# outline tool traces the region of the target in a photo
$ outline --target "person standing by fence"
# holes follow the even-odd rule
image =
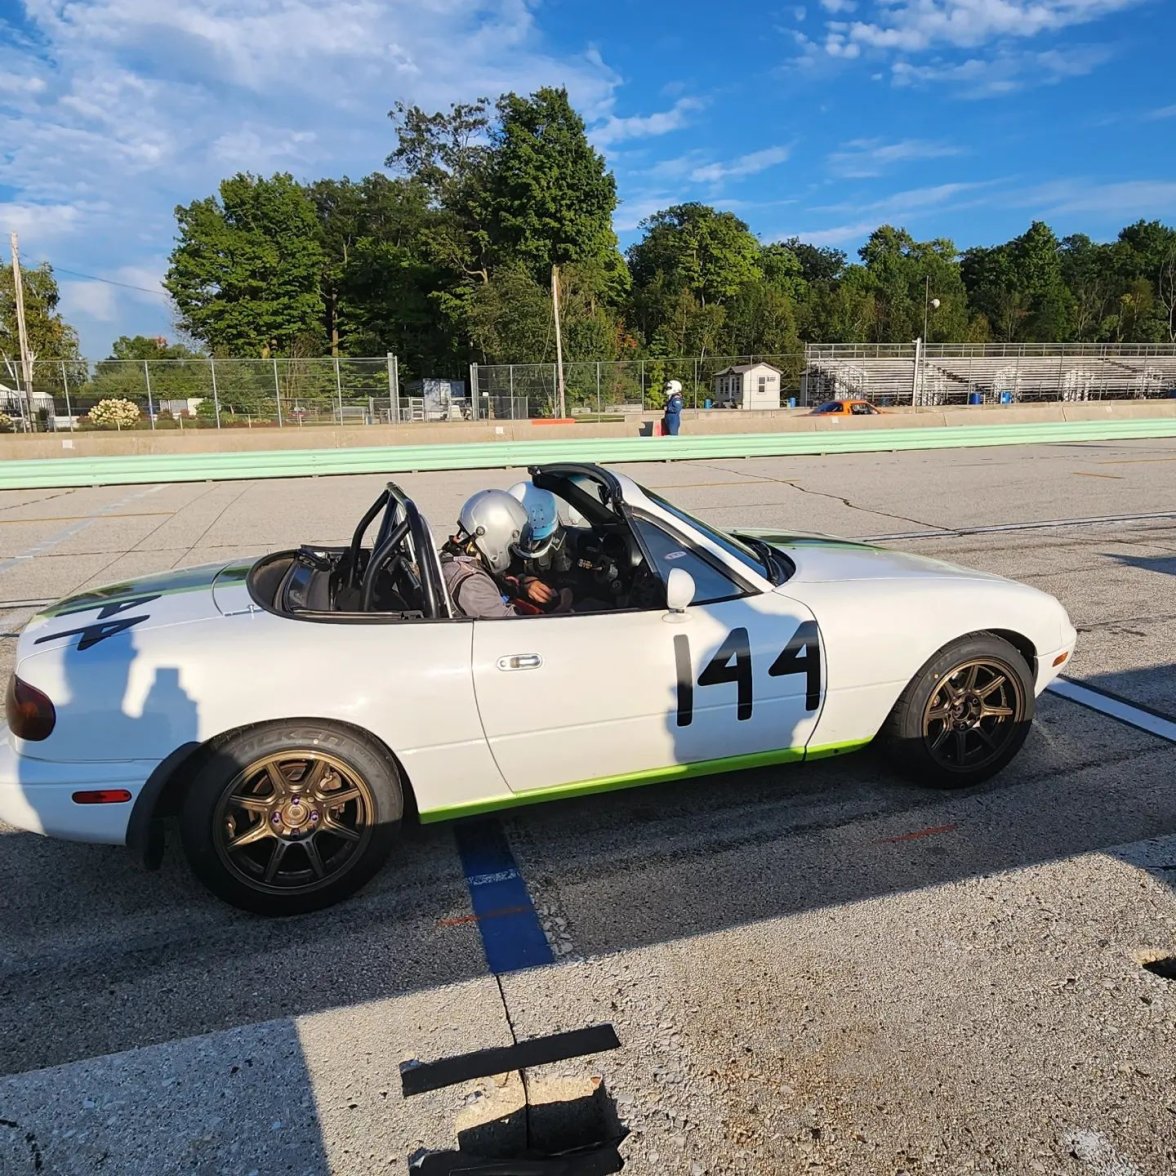
[[[677,379],[666,380],[662,390],[666,398],[663,420],[663,435],[677,436],[679,432],[681,415],[684,405],[681,383]]]

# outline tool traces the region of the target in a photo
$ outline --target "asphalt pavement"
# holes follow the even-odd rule
[[[161,872],[143,873],[119,849],[54,842],[0,827],[0,1173],[399,1173],[418,1146],[446,1146],[493,1121],[518,1134],[525,1094],[534,1106],[598,1077],[626,1128],[626,1170],[641,1174],[762,1173],[1023,1173],[1167,1176],[1176,1166],[1176,984],[1143,965],[1176,954],[1176,757],[1170,742],[1047,692],[1023,753],[993,782],[961,794],[927,793],[896,780],[873,753],[658,786],[516,811],[498,819],[556,962],[493,975],[452,827],[409,829],[395,860],[353,901],[305,919],[264,922],[225,908],[198,889],[172,840]],[[639,465],[625,471],[710,521],[859,536],[1025,581],[1059,596],[1080,632],[1072,678],[1176,718],[1176,441]],[[309,542],[342,541],[382,484],[375,477],[0,493],[0,674],[10,671],[16,633],[42,600],[130,576]],[[398,1067],[605,1021],[616,1027],[621,1049],[529,1071],[526,1092],[517,1078],[486,1078],[405,1100]],[[441,536],[473,488],[510,484],[522,471],[406,475],[400,479]]]

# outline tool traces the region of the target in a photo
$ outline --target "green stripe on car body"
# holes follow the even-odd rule
[[[866,746],[872,740],[858,740],[821,746],[807,751],[803,748],[790,748],[694,762],[514,793],[421,811],[418,816],[422,824],[427,824],[554,800],[570,798],[701,776],[829,757],[854,751]]]

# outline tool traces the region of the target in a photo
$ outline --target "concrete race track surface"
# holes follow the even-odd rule
[[[404,1100],[398,1066],[606,1021],[616,1026],[621,1049],[528,1072],[532,1103],[551,1080],[600,1076],[630,1134],[622,1145],[629,1173],[674,1176],[704,1173],[982,1173],[1165,1176],[1176,1170],[1176,984],[1141,965],[1176,953],[1176,756],[1170,743],[1047,692],[1023,754],[991,784],[962,794],[927,793],[899,782],[871,752],[801,768],[769,769],[519,810],[500,821],[558,963],[492,976],[451,828],[409,829],[396,859],[356,900],[302,920],[260,921],[222,907],[195,886],[172,838],[162,871],[141,873],[121,850],[56,842],[0,828],[0,1173],[399,1173],[417,1146],[452,1146],[457,1132],[520,1110],[519,1079],[485,1079]],[[718,525],[779,525],[851,536],[905,535],[884,543],[1028,581],[1060,597],[1081,633],[1072,678],[1176,717],[1176,442],[640,465],[627,472]],[[382,484],[375,477],[0,494],[0,674],[10,671],[16,633],[42,600],[135,575],[306,542],[342,540]],[[402,477],[441,536],[470,490],[523,476],[507,472]]]

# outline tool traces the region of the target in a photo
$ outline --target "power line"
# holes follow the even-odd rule
[[[167,293],[158,289],[152,289],[74,271],[48,263],[55,273],[65,274],[71,276],[100,282],[114,286],[166,298],[170,297]]]

